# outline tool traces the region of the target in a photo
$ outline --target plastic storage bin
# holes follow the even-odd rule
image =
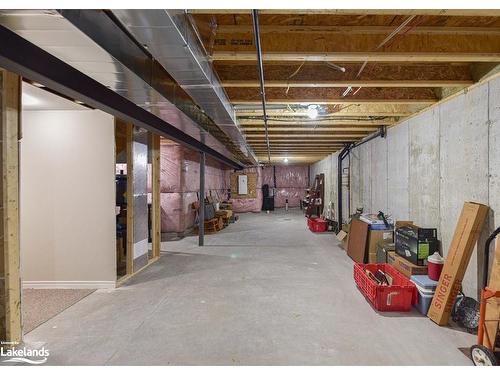
[[[308,218],[308,225],[309,229],[313,232],[325,232],[327,229],[327,221],[319,218]]]
[[[426,275],[411,275],[411,281],[416,285],[417,291],[417,297],[414,306],[421,314],[426,315],[428,311],[437,287],[438,282],[431,279]]]
[[[410,311],[413,303],[417,300],[416,287],[409,279],[397,271],[389,264],[354,264],[354,279],[358,287],[362,293],[371,303],[376,310],[381,311]],[[372,280],[368,276],[365,272],[365,268],[374,273],[379,270],[390,275],[393,279],[393,285],[389,286],[384,286],[378,285]]]

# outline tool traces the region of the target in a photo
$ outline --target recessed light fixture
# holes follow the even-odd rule
[[[317,105],[309,105],[307,109],[307,114],[310,119],[316,119],[318,115],[318,112]]]
[[[78,100],[74,100],[75,103],[80,105],[84,105],[84,102]]]
[[[288,159],[286,156],[283,161],[284,163],[288,163]]]

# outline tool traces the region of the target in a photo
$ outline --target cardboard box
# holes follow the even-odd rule
[[[393,230],[370,230],[368,234],[367,253],[369,259],[372,255],[376,261],[377,245],[379,241],[388,241],[393,242]]]
[[[377,243],[376,258],[376,263],[388,263],[387,254],[389,252],[394,252],[395,250],[395,246],[394,242],[387,240],[382,240]]]
[[[465,202],[455,230],[437,288],[428,313],[428,317],[437,324],[442,325],[447,325],[456,296],[461,287],[461,284],[475,245],[480,234],[489,209],[488,206],[472,202]]]
[[[434,228],[421,228],[412,224],[396,227],[395,234],[395,250],[397,254],[417,265],[426,265],[428,256],[439,250],[439,244],[437,238],[437,230]]]
[[[409,278],[413,275],[427,275],[427,266],[419,266],[412,263],[400,256],[394,252],[387,252],[388,263],[392,265],[395,269],[408,278]]]
[[[336,237],[340,242],[339,246],[343,249],[345,250],[347,249],[348,233],[342,230],[336,235]]]

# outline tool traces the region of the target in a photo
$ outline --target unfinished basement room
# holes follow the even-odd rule
[[[217,9],[218,4],[167,3],[173,9],[160,9],[152,2],[96,2],[94,9],[32,9],[13,2],[0,11],[0,146],[2,155],[0,277],[0,364],[10,369],[32,366],[232,366],[382,366],[497,366],[500,356],[500,11],[486,1],[468,4],[437,0],[433,9],[386,9],[327,9],[341,4],[292,2],[278,7],[256,0]],[[76,6],[93,7],[93,1]]]

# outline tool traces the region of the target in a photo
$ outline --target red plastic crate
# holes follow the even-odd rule
[[[369,300],[376,310],[383,311],[410,311],[414,302],[416,302],[416,290],[415,286],[411,281],[388,264],[354,264],[354,279],[358,287],[365,297]],[[374,273],[379,269],[393,277],[393,285],[389,286],[384,286],[378,285],[372,280],[368,276],[365,272],[365,268]]]
[[[313,232],[325,232],[327,229],[327,221],[319,218],[308,218],[308,225],[309,229]]]

